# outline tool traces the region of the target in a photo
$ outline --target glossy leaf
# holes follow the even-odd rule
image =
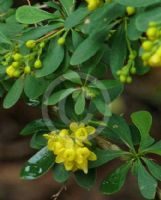
[[[48,131],[48,127],[52,127],[52,122],[50,120],[44,119],[37,119],[39,120],[35,120],[25,126],[20,133],[20,135],[26,136],[29,135],[33,134],[39,131],[44,131],[44,132]]]
[[[128,171],[129,171],[130,165],[131,164],[128,163],[124,164],[115,171],[113,172],[109,175],[105,179],[102,183],[100,189],[103,194],[105,194],[109,195],[117,192],[120,191],[120,190],[123,186],[125,182]]]
[[[43,136],[43,134],[39,133],[35,133],[32,137],[30,143],[30,147],[34,149],[38,149],[38,150],[43,148],[43,147],[47,145],[47,141]]]
[[[23,168],[21,172],[21,176],[23,179],[30,180],[36,179],[48,172],[48,171],[54,164],[54,157],[53,153],[48,151],[46,147],[45,147],[38,152],[31,158],[28,161]]]

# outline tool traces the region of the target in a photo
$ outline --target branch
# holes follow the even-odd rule
[[[50,198],[53,200],[57,200],[63,191],[66,191],[67,189],[66,185],[63,185],[56,194],[55,194]]]

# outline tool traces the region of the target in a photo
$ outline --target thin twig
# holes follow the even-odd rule
[[[30,0],[27,0],[28,5],[31,6],[31,4]]]
[[[67,189],[66,185],[63,185],[56,194],[55,194],[50,198],[53,200],[57,200],[63,191],[66,191]]]

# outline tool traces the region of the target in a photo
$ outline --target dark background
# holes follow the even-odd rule
[[[49,200],[53,194],[54,194],[60,189],[61,185],[55,183],[50,173],[39,179],[34,181],[27,181],[21,180],[19,176],[20,170],[24,163],[34,152],[29,146],[30,138],[19,136],[20,131],[28,122],[41,117],[41,111],[37,108],[28,107],[24,102],[19,102],[16,106],[9,110],[4,110],[1,105],[0,110],[0,200]],[[127,120],[129,120],[130,113],[139,110],[147,110],[151,112],[153,117],[153,122],[152,133],[157,139],[161,138],[161,74],[161,70],[154,68],[151,72],[143,77],[136,77],[132,85],[126,86],[126,88],[120,102],[115,109],[117,113],[124,112]],[[75,200],[73,199],[82,200],[90,199],[97,200],[143,200],[139,192],[136,179],[133,176],[129,175],[124,188],[118,194],[109,197],[100,195],[98,191],[99,181],[111,171],[119,165],[119,161],[113,161],[99,169],[98,174],[98,185],[89,192],[82,189],[74,183],[73,177],[71,178],[67,186],[67,190],[62,193],[59,198],[61,200]],[[27,1],[15,1],[16,6],[24,3]]]

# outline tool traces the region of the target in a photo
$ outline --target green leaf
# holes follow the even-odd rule
[[[149,134],[152,123],[152,117],[149,112],[145,111],[140,111],[133,113],[131,116],[132,121],[135,126],[139,129],[141,137],[140,148],[143,149],[153,143],[154,141]]]
[[[37,119],[39,120],[35,120],[30,123],[26,125],[20,133],[20,135],[26,136],[29,135],[33,134],[39,131],[44,131],[44,132],[48,131],[48,127],[52,127],[52,122],[50,120],[46,119]]]
[[[126,152],[119,150],[104,150],[96,148],[98,149],[94,150],[95,155],[96,153],[97,159],[96,161],[91,161],[89,164],[89,168],[95,168],[101,166],[110,161],[117,158],[122,156],[126,154]]]
[[[74,108],[77,115],[78,115],[82,114],[85,108],[85,96],[84,92],[81,92],[77,98],[76,100],[75,107]]]
[[[149,153],[153,153],[159,155],[161,155],[161,141],[159,141],[149,147],[143,150],[145,151],[142,152]]]
[[[122,93],[123,89],[123,84],[119,83],[121,82],[117,80],[99,80],[97,81],[93,81],[90,85],[89,83],[89,87],[93,87],[97,89],[102,90],[100,92],[105,95],[106,95],[108,99],[106,99],[108,104],[115,99]],[[103,91],[104,90],[106,91]]]
[[[111,70],[114,76],[117,77],[117,71],[123,67],[124,66],[124,62],[126,58],[127,48],[125,36],[125,31],[123,26],[120,26],[120,27],[116,33],[113,38],[112,48],[111,49],[110,60],[110,64]],[[121,52],[120,50],[119,46],[120,48],[121,46]]]
[[[104,4],[104,6],[102,6],[94,11],[92,13],[89,17],[89,21],[91,22],[84,25],[86,29],[85,29],[88,34],[95,33],[99,33],[103,31],[106,35],[105,38],[107,35],[107,31],[109,27],[107,27],[112,25],[108,25],[113,21],[115,21],[115,19],[122,17],[125,15],[125,7],[120,5],[115,2],[111,2],[110,4]]]
[[[82,21],[89,13],[88,9],[85,7],[86,8],[82,7],[80,8],[75,11],[68,17],[67,18],[65,21],[65,24],[64,25],[66,29],[70,29],[81,23]]]
[[[70,60],[71,65],[78,65],[86,61],[90,58],[95,55],[97,51],[101,48],[102,44],[102,42],[100,42],[100,41],[97,37],[96,35],[95,39],[92,35],[91,37],[89,37],[82,42],[77,48],[71,58],[71,62]]]
[[[102,183],[100,189],[103,194],[105,194],[109,195],[117,192],[120,191],[120,190],[123,186],[125,182],[128,171],[129,171],[130,165],[131,164],[127,163],[125,164],[124,164],[115,171],[109,175],[105,179]]]
[[[68,80],[74,83],[81,84],[81,82],[82,84],[81,79],[78,73],[74,71],[70,70],[68,70],[64,75],[63,73],[63,77]]]
[[[32,28],[23,34],[23,35],[19,38],[23,41],[32,40],[30,39],[34,40],[39,38],[46,34],[59,28],[62,27],[62,23],[55,23],[51,25],[46,25]]]
[[[138,164],[138,170],[137,168],[138,174],[138,183],[140,191],[144,198],[149,199],[154,199],[156,192],[157,186],[157,182],[147,171],[144,167],[140,161]]]
[[[19,77],[21,78],[17,79],[7,94],[3,102],[3,107],[7,109],[12,107],[12,106],[16,104],[16,103],[19,99],[23,91],[24,80],[23,77]]]
[[[2,13],[8,11],[8,9],[12,6],[13,2],[13,0],[1,0],[0,3],[0,12]]]
[[[69,89],[64,89],[57,92],[50,96],[45,102],[46,105],[54,105],[62,100],[68,96],[76,90],[75,88],[67,88]]]
[[[116,0],[116,2],[120,3],[122,5],[136,7],[144,7],[152,5],[160,2],[160,0],[137,0],[133,1],[129,0]]]
[[[53,170],[53,174],[54,180],[60,183],[66,182],[70,176],[70,172],[66,170],[65,169],[64,165],[62,164],[56,164],[55,166],[54,164]]]
[[[136,23],[135,25],[136,21],[136,17],[138,16],[134,16],[129,22],[127,29],[127,35],[129,39],[129,40],[134,41],[138,40],[140,37],[142,33],[143,32],[139,31],[136,27]]]
[[[18,22],[25,24],[32,24],[40,22],[46,20],[55,18],[56,17],[52,14],[35,7],[26,5],[24,6],[19,7],[16,11],[16,18]]]
[[[35,99],[39,97],[41,95],[42,95],[46,88],[48,84],[46,83],[48,82],[43,79],[36,78],[36,77],[32,75],[28,75],[25,80],[24,87],[24,91],[27,97],[31,99]]]
[[[72,30],[72,39],[73,47],[76,49],[78,46],[83,40],[83,38],[81,34],[76,31]]]
[[[41,149],[45,146],[47,145],[47,141],[43,136],[43,134],[37,133],[33,135],[31,140],[30,143],[30,147],[34,149]]]
[[[109,102],[105,102],[105,100],[99,97],[96,97],[92,99],[92,101],[101,114],[103,114],[103,116],[107,117],[111,116],[111,111],[109,105],[107,103]]]
[[[144,159],[144,161],[148,168],[150,172],[153,176],[155,178],[160,181],[161,181],[161,166],[157,164],[151,160],[147,159]]]
[[[23,179],[30,180],[36,179],[45,174],[54,164],[54,157],[53,153],[48,151],[46,147],[45,147],[38,152],[31,158],[28,161],[23,168],[21,172],[21,176]]]
[[[110,116],[109,122],[108,120],[107,128],[109,128],[114,134],[115,135],[122,141],[130,148],[134,149],[133,143],[130,130],[128,125],[125,120],[121,117],[113,114],[111,118]],[[108,129],[107,131],[107,137],[108,135]]]
[[[149,10],[142,12],[136,17],[136,27],[139,31],[143,32],[148,28],[149,22],[153,21],[158,22],[156,21],[160,21],[161,15],[161,8],[159,7],[155,8],[153,8]]]
[[[81,171],[79,171],[75,172],[75,178],[78,185],[86,189],[90,190],[94,185],[96,181],[96,170],[94,169],[90,169],[88,172],[88,174],[85,174]]]
[[[64,9],[68,16],[69,15],[70,15],[74,8],[75,4],[75,0],[67,0],[69,1],[65,0],[60,0],[60,2],[62,5]]]
[[[21,24],[16,21],[15,16],[14,14],[13,16],[12,16],[8,18],[7,17],[6,23],[0,23],[0,30],[6,37],[10,39],[15,40],[15,36],[19,35],[22,31],[24,27],[25,26]]]
[[[64,57],[64,48],[60,45],[58,45],[57,40],[58,39],[54,39],[50,41],[49,47],[47,53],[47,54],[44,59],[43,62],[43,68],[39,70],[36,74],[37,77],[41,77],[46,76],[54,72],[55,72],[62,62]]]
[[[119,82],[121,81],[115,80],[94,80],[93,82],[88,85],[91,87],[92,87],[102,90],[108,90],[118,86],[123,85]]]
[[[10,40],[1,32],[0,33],[0,43],[8,44],[12,44]]]

